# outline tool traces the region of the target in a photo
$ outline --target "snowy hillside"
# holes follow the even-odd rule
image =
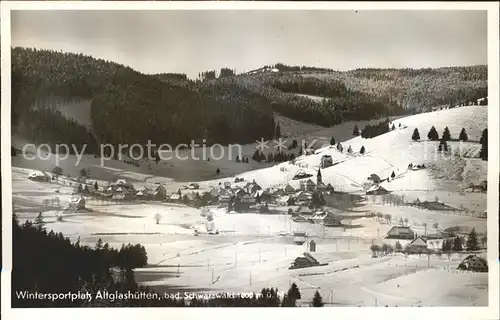
[[[383,183],[383,187],[391,191],[433,190],[456,191],[472,182],[476,183],[487,179],[487,163],[478,159],[465,157],[476,155],[480,148],[479,141],[482,132],[487,126],[487,106],[470,106],[420,114],[398,119],[393,122],[397,129],[371,139],[356,137],[342,143],[345,152],[341,153],[334,147],[326,146],[316,151],[315,155],[297,157],[295,164],[285,163],[269,168],[248,172],[240,175],[248,180],[254,179],[264,187],[289,182],[298,171],[303,170],[312,174],[314,181],[322,155],[331,155],[334,163],[338,164],[322,170],[323,182],[332,184],[338,190],[348,192],[364,191],[362,184],[368,182],[367,177],[371,174],[377,174],[383,179],[388,178],[394,170],[396,177],[393,181]],[[461,129],[465,128],[469,138],[469,142],[452,141],[448,143],[451,151],[443,153],[437,151],[439,142],[427,141],[427,132],[434,125],[440,136],[447,125],[453,139],[457,139]],[[425,164],[426,169],[418,171],[407,171],[409,163],[416,164]],[[412,142],[411,137],[415,128],[420,131],[421,142]],[[366,150],[364,156],[358,152],[363,145]],[[351,145],[353,153],[348,155],[345,150]],[[456,190],[449,190],[451,184]]]

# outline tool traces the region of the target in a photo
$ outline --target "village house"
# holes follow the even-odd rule
[[[81,210],[85,209],[85,203],[86,205],[85,199],[81,196],[79,197],[72,197],[69,202],[69,208],[75,210]]]
[[[297,211],[297,214],[302,215],[313,215],[314,213],[313,209],[308,208],[310,207],[304,206],[300,206]]]
[[[303,191],[309,191],[311,192],[315,190],[316,188],[316,184],[310,179],[306,180],[308,181],[300,181],[300,190]]]
[[[229,192],[222,192],[224,193],[220,193],[217,198],[219,203],[227,203],[231,200],[232,196]]]
[[[167,192],[164,186],[160,184],[154,191],[153,194],[153,199],[159,201],[165,200]]]
[[[285,194],[290,194],[295,192],[295,189],[288,183],[286,184],[282,187],[282,191],[283,190]]]
[[[379,185],[374,185],[366,191],[366,194],[369,195],[384,195],[389,193],[386,189]]]
[[[247,194],[242,197],[241,198],[241,203],[243,204],[252,205],[256,203],[256,198],[250,195]]]
[[[227,181],[225,183],[224,181],[224,185],[223,183],[225,189],[230,189],[231,187],[231,182]]]
[[[335,191],[333,186],[329,183],[328,183],[325,188],[325,191],[329,192],[333,192]]]
[[[171,194],[168,198],[168,201],[171,202],[175,203],[180,202],[181,198],[182,197],[178,194],[180,193],[175,193]]]
[[[29,173],[28,178],[29,180],[43,182],[48,182],[52,179],[51,178],[47,173],[40,171],[33,171]]]
[[[327,213],[323,220],[323,225],[326,227],[338,227],[342,226],[341,218],[336,216],[332,213]]]
[[[135,199],[133,195],[134,194],[128,193],[115,193],[117,194],[113,194],[111,200],[117,202],[131,201]]]
[[[286,196],[282,196],[277,199],[276,202],[278,205],[282,206],[286,206],[290,205],[291,201],[289,200],[293,199],[289,196],[287,194]]]
[[[424,238],[420,237],[419,237],[410,242],[410,243],[408,246],[408,252],[411,253],[426,253],[429,251],[427,242]]]
[[[412,229],[408,227],[398,226],[393,226],[389,231],[386,236],[386,239],[405,239],[412,240],[415,238],[415,234],[413,230]]]
[[[259,190],[255,192],[254,191],[253,195],[256,199],[256,202],[261,203],[261,202],[266,203],[270,202],[271,201],[271,197],[268,191],[264,190]]]
[[[311,267],[323,265],[325,264],[320,264],[319,261],[310,254],[306,252],[305,252],[302,257],[297,257],[289,268],[290,269],[306,268]]]
[[[195,183],[190,183],[188,187],[189,189],[196,190],[200,188],[199,184]]]
[[[308,193],[303,191],[298,191],[293,197],[296,203],[306,203],[312,199],[312,195]]]
[[[331,156],[332,155],[323,155],[321,158],[320,164],[321,168],[325,168],[329,167],[333,165],[333,160]]]
[[[247,183],[244,188],[245,190],[248,194],[252,194],[256,192],[257,191],[262,189],[263,188],[254,181],[251,183]]]

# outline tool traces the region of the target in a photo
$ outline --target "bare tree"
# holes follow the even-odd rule
[[[437,231],[438,231],[439,225],[438,221],[437,223],[436,221],[433,225],[433,226],[436,230]]]
[[[161,221],[161,217],[160,213],[156,213],[154,217],[157,225],[158,223],[159,225],[160,219]]]
[[[424,222],[423,224],[425,232],[425,235],[427,235],[427,223]]]

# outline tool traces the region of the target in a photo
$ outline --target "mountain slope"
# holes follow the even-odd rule
[[[60,127],[45,123],[31,121],[34,116],[28,116],[38,109],[47,109],[48,117],[60,117],[54,110],[55,101],[69,101],[82,100],[91,101],[92,129],[99,143],[138,143],[145,144],[150,140],[160,143],[189,143],[191,139],[207,138],[207,142],[227,143],[227,141],[244,143],[273,135],[275,127],[272,110],[268,102],[259,96],[239,87],[214,85],[196,88],[181,82],[163,81],[156,77],[142,74],[122,65],[83,55],[22,48],[12,48],[12,118],[14,131],[20,125],[25,127],[23,133],[38,132],[38,136],[29,137],[53,144],[52,137],[59,136],[68,144],[81,142],[68,140]],[[77,122],[68,120],[68,127],[79,127],[74,131],[81,131],[81,126]]]
[[[322,155],[331,155],[334,163],[339,164],[321,170],[324,183],[330,183],[339,191],[364,193],[364,184],[368,182],[367,177],[372,174],[377,174],[383,179],[388,178],[394,170],[397,179],[382,183],[383,187],[390,191],[433,190],[458,191],[472,182],[476,183],[487,179],[487,162],[476,158],[468,158],[463,155],[471,155],[471,151],[477,151],[482,130],[487,127],[487,106],[469,106],[410,116],[394,120],[397,129],[371,139],[356,137],[342,143],[345,151],[351,145],[354,154],[341,153],[335,148],[328,146],[318,149],[314,155],[297,157],[294,165],[290,163],[283,163],[273,167],[245,173],[240,175],[248,180],[254,179],[264,186],[272,186],[289,182],[298,187],[298,180],[291,180],[298,171],[304,170],[314,175],[311,179],[315,179]],[[437,151],[439,142],[426,141],[426,136],[431,126],[435,126],[440,136],[447,125],[451,133],[452,139],[456,139],[461,129],[465,128],[471,142],[448,142],[451,152],[443,153]],[[409,163],[426,165],[427,169],[418,171],[407,171]],[[415,128],[419,130],[422,141],[414,142],[411,137]],[[364,156],[358,153],[363,145],[366,150]]]

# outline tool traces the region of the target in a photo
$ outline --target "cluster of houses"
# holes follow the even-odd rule
[[[234,184],[228,181],[221,183],[210,191],[211,195],[219,204],[236,204],[235,211],[243,211],[246,209],[255,209],[251,207],[260,204],[273,204],[283,206],[299,205],[307,211],[310,204],[313,198],[313,194],[318,192],[322,194],[327,195],[334,192],[334,187],[330,184],[323,183],[321,172],[319,169],[318,171],[315,183],[312,179],[301,179],[295,188],[289,183],[272,188],[264,189],[255,181],[249,182],[242,181],[240,178],[236,178]],[[308,212],[301,212],[306,214]],[[312,214],[312,208],[310,213]]]
[[[111,198],[112,201],[119,201],[142,200],[151,200],[162,201],[166,199],[167,193],[165,187],[160,184],[155,185],[148,187],[145,186],[139,189],[135,189],[135,187],[124,179],[118,179],[116,182],[112,183],[107,187],[105,188],[104,192],[106,196]]]

